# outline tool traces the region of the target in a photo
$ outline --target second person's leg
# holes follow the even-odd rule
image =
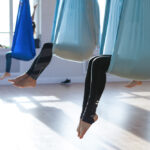
[[[17,77],[16,79],[10,80],[9,81],[14,83],[15,86],[23,88],[26,87],[35,87],[36,85],[36,81],[42,72],[43,72],[50,62],[52,57],[52,52],[53,44],[51,43],[45,43],[40,53],[36,58],[32,64],[30,68],[26,73],[21,76]]]
[[[40,53],[34,61],[32,65],[29,70],[28,70],[26,74],[27,74],[35,80],[37,80],[41,73],[43,72],[50,62],[52,57],[52,50],[53,44],[51,43],[48,43],[44,44],[44,45]]]

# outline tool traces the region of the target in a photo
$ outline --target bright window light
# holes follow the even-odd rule
[[[14,33],[15,29],[16,21],[18,10],[18,8],[20,0],[3,0],[3,1],[1,0],[0,3],[0,21],[1,19],[0,24],[0,45],[8,47],[11,47]],[[39,33],[39,5],[36,11],[35,20],[34,20],[36,23],[36,32],[37,30],[36,34]],[[33,9],[33,5],[36,4],[40,4],[39,1],[41,0],[30,0],[31,15],[32,15]],[[34,35],[37,37],[38,37],[38,35]]]
[[[103,29],[104,16],[105,12],[106,0],[98,0],[100,8],[100,18],[101,30],[101,34]]]

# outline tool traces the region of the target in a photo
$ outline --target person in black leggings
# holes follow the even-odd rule
[[[104,55],[100,56],[97,56],[91,59],[89,62],[87,73],[85,81],[84,97],[83,102],[82,111],[81,113],[79,125],[77,130],[79,138],[83,138],[84,135],[88,129],[91,125],[93,123],[98,119],[98,117],[96,113],[96,109],[98,105],[99,100],[104,90],[106,82],[106,73],[109,67],[111,58],[111,55]]]
[[[92,124],[98,119],[98,117],[96,113],[96,109],[101,96],[104,90],[106,82],[106,73],[109,67],[111,58],[111,55],[104,55],[100,56],[97,56],[91,59],[89,62],[87,73],[85,81],[85,86],[83,102],[82,111],[81,113],[79,125],[77,130],[78,134],[78,135],[81,139]],[[10,80],[15,86],[24,88],[25,87],[34,87],[39,76],[44,70],[50,62],[52,57],[52,52],[53,44],[51,43],[45,43],[40,53],[33,63],[30,69],[23,75],[13,80]]]
[[[45,43],[40,53],[36,58],[32,64],[30,68],[27,72],[20,76],[15,79],[7,80],[14,83],[12,84],[17,87],[23,88],[28,87],[34,87],[36,86],[36,82],[41,73],[42,73],[51,61],[52,57],[52,53],[53,43]]]
[[[53,44],[51,43],[48,43],[44,44],[44,45],[40,53],[36,59],[34,61],[31,67],[27,72],[27,74],[35,80],[37,80],[40,75],[50,62],[52,57],[52,50]]]

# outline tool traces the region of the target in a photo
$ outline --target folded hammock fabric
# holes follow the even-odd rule
[[[53,28],[52,41],[54,44],[53,50],[56,55],[66,59],[77,61],[82,61],[88,59],[92,56],[94,50],[98,47],[99,47],[100,24],[99,13],[99,8],[98,1],[96,0],[57,0],[56,7],[55,15],[54,24]]]
[[[106,12],[105,17],[104,26],[105,26],[102,37],[101,52],[101,54],[111,54],[112,56],[111,63],[108,72],[122,77],[139,80],[150,79],[150,21],[149,17],[150,11],[150,1],[148,0],[107,0]]]
[[[15,59],[26,60],[31,60],[35,55],[35,43],[33,37],[32,19],[31,17],[30,10],[29,0],[20,0],[19,8],[18,13],[16,25],[15,32],[13,40],[12,49],[12,57],[17,58]]]

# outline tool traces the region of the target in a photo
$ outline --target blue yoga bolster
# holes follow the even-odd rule
[[[54,24],[53,28],[52,41],[54,44],[53,50],[56,55],[70,60],[78,61],[82,61],[86,59],[88,59],[92,56],[93,52],[99,45],[100,26],[99,15],[99,8],[98,1],[96,0],[57,0],[55,15]]]
[[[112,56],[111,63],[108,72],[122,77],[139,80],[150,79],[150,21],[149,17],[150,11],[150,1],[148,0],[107,0],[107,6],[105,22],[105,29],[104,33],[102,37],[102,46],[103,54],[111,54]]]
[[[26,60],[31,60],[35,55],[35,43],[33,37],[32,19],[31,17],[30,10],[29,0],[20,0],[19,8],[18,13],[16,25],[15,32],[13,40],[12,49],[12,57],[17,58],[15,59]]]

